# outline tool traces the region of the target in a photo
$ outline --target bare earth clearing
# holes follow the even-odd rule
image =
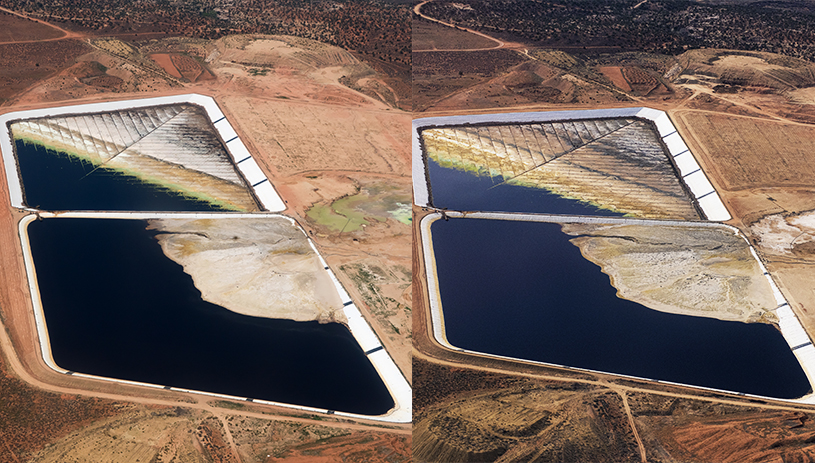
[[[344,234],[311,222],[305,212],[316,202],[333,203],[367,185],[385,184],[410,198],[409,115],[392,107],[393,94],[379,75],[343,50],[308,40],[283,37],[227,37],[218,41],[179,38],[136,43],[114,39],[66,40],[43,43],[0,45],[0,86],[7,111],[98,101],[196,92],[213,96],[289,206],[287,213],[305,227],[405,375],[410,380],[410,351],[409,226],[393,218],[371,219],[366,227]],[[288,410],[216,400],[193,395],[77,379],[49,371],[40,358],[16,225],[22,214],[5,206],[0,209],[0,285],[0,306],[8,333],[0,329],[0,343],[8,361],[8,371],[28,382],[19,403],[42,403],[37,420],[55,424],[45,431],[21,414],[3,422],[4,448],[0,453],[0,461],[97,461],[100,457],[113,461],[212,461],[227,462],[276,461],[285,457],[308,458],[312,461],[409,461],[410,427],[381,425],[300,414]],[[183,79],[171,74],[148,56],[155,53],[166,54]],[[360,203],[353,208],[365,217],[391,207],[390,202],[385,205]],[[271,56],[263,50],[271,42],[292,49],[290,56]],[[367,282],[354,278],[360,268],[378,269],[378,277]],[[363,295],[372,291],[386,299],[384,306],[368,305]],[[214,81],[192,76],[196,66],[213,74]],[[62,409],[79,404],[90,412],[66,414]],[[5,178],[0,183],[0,197],[9,198]],[[245,50],[258,40],[260,51]],[[86,396],[100,398],[88,406]],[[195,61],[173,59],[178,54]],[[9,397],[5,385],[0,396]]]
[[[497,45],[495,41],[433,22],[414,16],[412,27],[412,35],[413,39],[412,48],[414,52],[421,51],[444,50],[477,49],[480,48],[493,48]]]

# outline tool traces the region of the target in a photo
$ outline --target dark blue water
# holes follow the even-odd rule
[[[54,360],[60,367],[72,371],[104,376],[364,414],[383,414],[393,407],[394,402],[377,373],[347,328],[337,323],[298,322],[243,316],[202,300],[190,277],[175,263],[165,256],[143,221],[104,219],[46,219],[29,224],[29,234]]]
[[[138,178],[113,169],[97,168],[91,163],[65,153],[48,149],[38,144],[29,144],[16,140],[16,154],[21,175],[26,203],[29,207],[45,210],[176,211],[215,211],[230,210],[218,205],[186,196],[179,192],[157,184],[145,182]]]
[[[617,297],[608,277],[597,266],[584,258],[557,224],[453,218],[434,222],[431,228],[447,336],[452,345],[470,350],[518,358],[780,398],[798,398],[810,390],[806,377],[780,332],[770,325],[733,322],[663,313]]]
[[[431,203],[435,208],[463,211],[482,211],[517,212],[577,215],[622,216],[622,213],[600,208],[588,203],[562,197],[543,189],[503,183],[504,177],[493,177],[485,172],[478,174],[459,169],[442,167],[434,159],[427,158],[426,163],[430,181]]]

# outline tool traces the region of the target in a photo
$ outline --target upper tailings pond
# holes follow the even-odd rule
[[[145,181],[132,174],[98,165],[88,160],[36,144],[28,144],[18,139],[16,146],[18,160],[24,183],[26,203],[31,207],[48,210],[98,210],[121,211],[228,211],[238,209],[230,205],[209,200],[205,197],[182,192],[169,185]]]
[[[432,159],[427,159],[427,167],[430,180],[432,204],[436,207],[450,210],[467,211],[494,211],[544,213],[574,215],[623,216],[622,212],[600,207],[591,203],[553,193],[545,189],[505,182],[503,177],[442,166]]]
[[[596,265],[586,259],[556,223],[451,218],[433,222],[430,228],[446,339],[451,345],[472,351],[515,358],[778,398],[798,398],[809,392],[811,384],[779,331],[770,324],[736,322],[660,312],[618,297],[607,275]]]
[[[653,123],[640,118],[602,118],[534,123],[434,126],[420,129],[425,184],[414,187],[428,190],[430,203],[434,208],[464,211],[494,211],[561,214],[622,215],[645,218],[700,219],[699,213],[680,179]]]
[[[395,405],[390,393],[362,349],[346,327],[338,323],[299,322],[242,315],[205,301],[181,266],[166,257],[154,235],[159,231],[147,230],[147,223],[139,220],[50,218],[28,224],[28,233],[53,359],[63,369],[100,376],[369,415],[384,414]]]
[[[203,107],[193,104],[179,103],[88,113],[60,115],[10,121],[8,125],[14,143],[13,147],[27,206],[44,210],[95,210],[138,211],[223,210],[256,211],[258,207],[245,178],[241,175]]]

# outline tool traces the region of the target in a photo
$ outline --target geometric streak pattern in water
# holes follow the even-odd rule
[[[99,169],[113,170],[137,177],[142,181],[159,185],[193,196],[209,198],[213,201],[232,205],[234,209],[257,210],[257,206],[244,180],[238,173],[202,108],[188,103],[158,106],[78,115],[21,120],[10,125],[14,139],[41,145],[93,163],[95,171]]]
[[[470,171],[480,175],[496,178],[499,184],[517,185],[544,189],[561,196],[596,205],[602,208],[644,218],[699,219],[699,215],[660,142],[652,124],[633,118],[610,118],[527,124],[514,124],[483,126],[461,126],[425,129],[421,133],[426,155],[444,167]],[[446,207],[435,202],[435,207]]]

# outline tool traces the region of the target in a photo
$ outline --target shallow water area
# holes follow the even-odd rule
[[[785,399],[801,397],[811,390],[807,378],[787,343],[775,327],[765,324],[751,324],[663,313],[617,297],[616,290],[599,267],[583,258],[580,251],[560,229],[560,224],[498,220],[450,218],[433,222],[430,228],[446,339],[453,346],[477,352],[731,391]]]
[[[550,192],[544,189],[506,183],[503,177],[490,175],[483,172],[477,173],[452,167],[444,167],[429,157],[426,162],[430,184],[431,203],[435,208],[463,211],[490,211],[540,213],[575,215],[623,216],[621,212],[601,208],[583,201],[567,198]]]
[[[26,203],[31,207],[47,210],[98,210],[121,211],[226,211],[237,210],[234,206],[201,195],[195,196],[159,183],[151,183],[122,171],[95,165],[91,162],[59,151],[48,149],[41,145],[28,143],[18,140],[16,146],[19,168],[24,181]]]

